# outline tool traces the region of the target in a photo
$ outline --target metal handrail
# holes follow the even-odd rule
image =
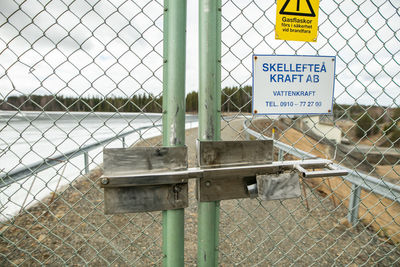
[[[349,168],[347,168],[337,164],[332,164],[336,167],[345,170],[346,170],[350,173],[342,178],[350,182],[355,185],[360,186],[364,189],[368,190],[383,196],[394,201],[400,202],[400,186],[384,181],[380,179]],[[274,146],[290,154],[299,158],[316,158],[316,156],[314,155],[286,144],[280,141],[274,140]],[[271,140],[272,138],[267,137],[248,128],[247,124],[251,120],[246,120],[243,126],[245,131],[253,136],[258,139],[265,140]]]
[[[337,164],[331,164],[336,168],[348,171],[348,175],[340,177],[352,184],[351,194],[349,204],[348,220],[354,225],[358,222],[358,211],[360,200],[361,188],[372,192],[394,201],[400,203],[400,186],[384,181],[380,179],[363,173],[353,169],[347,168]],[[299,158],[318,158],[314,155],[309,153],[268,137],[249,128],[248,125],[251,122],[250,119],[246,119],[243,124],[244,131],[257,139],[266,140],[274,140],[274,146],[287,153]]]
[[[69,151],[65,153],[60,154],[53,157],[44,159],[40,161],[22,166],[24,167],[17,168],[7,173],[0,175],[0,188],[4,187],[13,183],[21,180],[32,175],[50,168],[61,163],[61,162],[68,161],[76,157],[105,144],[107,144],[117,139],[123,138],[129,135],[146,129],[153,128],[162,127],[161,123],[156,125],[146,126],[139,128],[126,132],[118,134],[110,138],[105,139],[95,143],[84,146],[74,150]]]

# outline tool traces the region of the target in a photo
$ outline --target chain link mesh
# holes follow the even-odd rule
[[[235,113],[233,119],[225,119],[224,131],[232,130],[236,132],[235,139],[249,138],[247,131],[235,124],[240,115],[247,116],[250,111],[252,74],[252,54],[314,55],[336,55],[336,78],[333,116],[270,117],[266,116],[253,116],[250,120],[250,129],[318,157],[330,159],[355,171],[366,173],[386,185],[390,183],[398,186],[400,177],[399,160],[400,74],[399,61],[400,40],[398,35],[399,5],[392,1],[320,1],[318,42],[312,43],[281,41],[275,40],[275,23],[276,3],[269,1],[241,1],[230,0],[222,2],[222,110]],[[220,262],[230,265],[257,265],[261,266],[278,265],[395,265],[399,263],[400,200],[396,197],[388,199],[377,193],[377,188],[368,187],[357,195],[357,188],[348,181],[336,177],[328,179],[310,179],[301,181],[302,200],[292,200],[261,202],[257,200],[222,201],[221,205]],[[348,209],[354,208],[353,195],[359,198],[357,221],[361,222],[354,226],[349,221]],[[293,153],[276,150],[275,159],[299,159]]]
[[[68,151],[78,150],[134,130],[126,139],[116,138],[108,143],[106,147],[121,147],[122,141],[127,147],[135,143],[149,144],[146,138],[161,134],[161,119],[162,67],[162,29],[163,1],[65,1],[61,0],[43,1],[29,0],[25,1],[3,1],[0,5],[0,60],[1,138],[1,173],[12,173],[21,168],[33,169],[34,164],[41,161],[66,156],[61,163],[28,178],[17,181],[9,186],[1,188],[0,265],[119,265],[123,264],[142,265],[161,264],[161,215],[157,213],[111,216],[105,216],[103,210],[103,194],[98,185],[98,179],[102,171],[102,146],[95,147],[84,155],[91,172],[86,174],[82,156],[66,155]]]
[[[103,194],[97,183],[102,171],[102,147],[105,139],[108,147],[139,145],[155,146],[161,144],[160,138],[151,138],[161,134],[163,43],[163,1],[14,0],[0,2],[0,168],[1,182],[9,185],[0,188],[0,265],[128,265],[139,266],[162,265],[161,212],[106,216],[103,212]],[[337,59],[333,116],[272,117],[264,116],[251,117],[248,128],[318,157],[331,159],[341,165],[379,180],[393,194],[385,196],[378,192],[379,186],[371,186],[364,177],[361,188],[341,178],[302,180],[302,199],[263,202],[253,199],[221,201],[219,261],[221,265],[393,265],[400,264],[400,209],[397,189],[393,186],[399,185],[400,103],[400,24],[399,3],[388,0],[346,1],[321,1],[319,15],[319,34],[317,43],[277,41],[274,33],[276,5],[273,1],[243,0],[222,0],[222,139],[229,140],[252,138],[243,126],[251,108],[251,56],[256,53],[269,54],[334,55]],[[185,264],[196,265],[197,209],[191,182],[190,187],[190,204],[185,213]],[[276,149],[275,159],[298,159],[292,153]],[[39,161],[43,170],[27,177],[20,173],[21,169],[35,170]],[[358,199],[356,226],[349,219],[349,208],[355,208]],[[186,138],[190,151],[194,140]],[[197,133],[194,129],[187,132],[189,136]],[[78,155],[69,151],[84,151]],[[195,161],[190,153],[189,162]]]

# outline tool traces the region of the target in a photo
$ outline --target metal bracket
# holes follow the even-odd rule
[[[241,141],[201,141],[197,140],[196,145],[197,166],[203,169],[210,168],[246,165],[254,165],[271,163],[273,160],[273,140]]]
[[[105,213],[109,214],[152,211],[164,210],[184,208],[188,206],[188,189],[187,180],[177,179],[158,179],[161,173],[181,171],[187,169],[187,147],[136,147],[132,149],[104,149],[103,155],[104,159],[104,173],[101,179],[101,185],[104,189]],[[134,177],[146,175],[143,179]]]
[[[260,141],[224,141],[213,142],[209,141],[197,143],[197,159],[199,167],[187,168],[187,147],[179,147],[145,148],[119,149],[104,149],[104,174],[101,180],[101,185],[105,190],[105,210],[107,214],[118,213],[152,211],[183,208],[188,206],[188,191],[187,180],[193,178],[197,179],[196,196],[199,201],[211,201],[242,198],[257,197],[266,200],[290,198],[299,196],[299,182],[296,173],[304,178],[309,178],[346,175],[347,171],[333,168],[330,160],[318,159],[291,161],[280,161],[272,162],[273,143],[270,139]],[[307,171],[307,169],[324,169],[317,171]]]
[[[270,174],[260,175],[257,176],[257,189],[259,197],[263,200],[276,200],[294,198],[301,196],[300,186],[297,173],[293,171],[291,172],[283,173],[278,175],[274,174]]]
[[[205,179],[198,179],[196,183],[196,196],[199,201],[211,201],[244,198],[250,197],[247,185],[256,184],[256,176],[246,171],[241,175],[238,174],[238,170],[233,167],[244,166],[254,166],[273,163],[273,140],[243,141],[197,141],[196,145],[197,149],[197,164],[200,169],[207,169],[224,168],[225,177],[221,177],[210,175]],[[237,171],[232,172],[230,167]]]

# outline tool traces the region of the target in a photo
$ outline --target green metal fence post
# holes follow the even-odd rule
[[[199,140],[220,140],[221,122],[221,59],[221,0],[200,0],[199,3]],[[219,201],[215,202],[199,202],[198,215],[198,266],[218,266],[218,260],[219,224]]]
[[[185,68],[186,38],[186,0],[164,0],[164,52],[163,87],[163,146],[181,146],[185,145]],[[163,251],[164,255],[163,266],[184,266],[184,209],[163,211]]]

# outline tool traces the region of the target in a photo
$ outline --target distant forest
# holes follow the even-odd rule
[[[49,95],[30,95],[10,96],[6,99],[0,100],[0,110],[44,111],[58,111],[111,112],[137,112],[162,113],[162,96],[155,96],[151,94],[137,94],[129,98],[119,97],[101,97],[97,96],[89,97],[73,97]],[[223,112],[251,112],[251,87],[247,86],[242,88],[232,87],[227,87],[222,90],[221,95],[221,108]],[[198,93],[193,91],[186,96],[186,112],[198,112]]]
[[[1,100],[0,105],[0,110],[11,110],[34,111],[74,111],[113,112],[117,111],[122,112],[162,112],[162,97],[156,97],[150,94],[139,94],[130,98],[116,97],[104,97],[104,98],[96,96],[92,97],[73,97],[49,95],[32,95],[10,96],[5,100]]]
[[[155,96],[151,94],[136,94],[129,98],[119,97],[101,97],[97,96],[89,97],[74,97],[47,95],[32,95],[10,96],[6,99],[0,100],[0,110],[46,111],[74,111],[97,112],[137,112],[162,113],[162,96]],[[250,85],[243,87],[225,87],[221,92],[221,112],[240,112],[251,113],[251,103],[252,89]],[[388,121],[395,109],[376,106],[334,104],[333,112],[335,118],[344,119],[351,119],[355,120],[365,113],[369,113],[372,118],[381,120]],[[198,93],[194,91],[187,94],[186,99],[186,111],[195,113],[198,112]]]

